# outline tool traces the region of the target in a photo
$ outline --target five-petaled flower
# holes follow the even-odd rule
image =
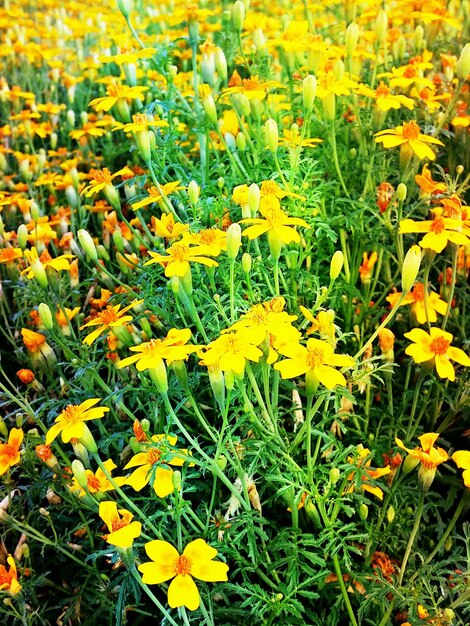
[[[449,242],[459,245],[470,245],[470,239],[462,232],[463,224],[462,220],[443,216],[443,209],[435,209],[431,212],[434,219],[417,222],[411,219],[405,219],[400,222],[399,229],[399,234],[418,233],[427,233],[419,243],[422,248],[428,248],[438,253],[442,252]]]
[[[411,449],[407,448],[399,438],[395,439],[397,445],[402,449],[406,451],[413,461],[420,464],[419,476],[423,484],[423,487],[428,490],[433,480],[438,466],[449,459],[448,453],[443,448],[437,447],[433,447],[440,433],[427,433],[422,435],[418,438],[421,444],[420,448]]]
[[[449,306],[445,301],[441,299],[437,293],[431,292],[425,297],[424,285],[418,282],[414,284],[413,289],[404,298],[400,306],[411,304],[411,309],[419,324],[425,324],[426,322],[433,323],[437,321],[437,313],[445,315]],[[399,291],[390,295],[386,298],[392,307],[396,305],[402,295]]]
[[[46,445],[49,445],[60,433],[63,442],[68,443],[72,439],[82,439],[89,431],[85,422],[90,420],[102,418],[110,409],[106,407],[96,407],[95,405],[101,401],[99,398],[97,399],[89,399],[78,405],[69,404],[57,417],[46,435]]]
[[[346,380],[343,374],[333,367],[352,367],[355,363],[354,359],[347,355],[334,354],[334,348],[328,342],[310,337],[306,346],[300,345],[286,345],[278,349],[280,353],[288,358],[276,363],[273,367],[280,372],[283,379],[287,379],[306,374],[307,387],[315,387],[318,381],[327,388],[332,389],[338,385],[346,386]]]
[[[132,521],[134,515],[126,509],[117,509],[117,504],[113,501],[102,501],[99,506],[99,515],[106,525],[110,533],[103,537],[108,543],[122,549],[127,549],[132,546],[134,539],[140,536],[141,530],[141,523],[137,521]]]
[[[434,137],[422,134],[418,125],[414,120],[408,122],[404,122],[402,126],[398,126],[393,129],[389,129],[381,131],[375,134],[375,141],[382,144],[384,148],[391,148],[400,146],[402,152],[404,151],[410,155],[415,155],[420,159],[427,158],[431,160],[435,160],[436,156],[429,144],[441,146],[444,145],[441,141]]]
[[[407,347],[405,353],[412,357],[416,363],[422,363],[428,361],[432,361],[435,365],[437,373],[441,378],[447,378],[453,382],[455,379],[455,371],[450,359],[464,366],[470,366],[470,359],[461,349],[451,346],[451,343],[453,338],[452,334],[435,327],[431,327],[430,334],[421,329],[416,328],[405,334],[405,337],[411,340],[413,344]]]
[[[22,443],[24,435],[22,429],[12,428],[9,435],[7,443],[0,443],[0,476],[6,473],[12,466],[17,465],[20,461],[20,447]]]
[[[165,276],[170,277],[176,276],[183,277],[190,271],[190,262],[194,262],[203,264],[209,267],[215,267],[219,264],[213,259],[207,257],[211,254],[211,250],[208,246],[202,245],[193,246],[183,239],[166,249],[166,255],[150,251],[151,259],[144,264],[145,266],[158,263],[165,268]]]
[[[192,577],[208,582],[228,581],[227,574],[229,568],[225,563],[213,560],[217,555],[217,550],[206,543],[203,539],[199,538],[189,543],[185,548],[181,556],[169,542],[158,540],[151,541],[145,545],[145,550],[151,561],[139,565],[138,569],[143,575],[143,582],[147,584],[160,584],[169,580],[173,579],[168,588],[168,602],[171,609],[184,606],[191,610],[195,610],[199,607],[200,601],[199,591]]]
[[[125,315],[130,309],[142,303],[144,300],[135,301],[122,309],[120,304],[114,306],[108,305],[105,310],[99,313],[91,320],[79,328],[81,330],[88,327],[97,326],[99,327],[84,338],[83,343],[90,345],[104,332],[108,330],[112,331],[125,325],[133,319],[131,315]]]

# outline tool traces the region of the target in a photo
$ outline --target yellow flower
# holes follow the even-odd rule
[[[165,268],[165,276],[170,277],[176,276],[182,277],[190,271],[190,262],[200,263],[210,267],[215,267],[219,265],[215,260],[204,256],[211,253],[207,246],[191,246],[187,241],[182,241],[174,243],[171,247],[166,250],[167,255],[163,255],[155,252],[148,252],[152,258],[144,264],[146,266],[154,263],[158,263]]]
[[[414,284],[412,291],[407,294],[401,304],[401,306],[412,304],[411,309],[419,324],[425,324],[427,320],[432,323],[437,322],[437,313],[445,315],[448,308],[448,304],[440,298],[438,294],[434,292],[430,292],[425,300],[424,285],[418,282]],[[389,295],[386,299],[393,308],[396,305],[402,294],[398,292]],[[425,305],[427,300],[427,314]]]
[[[470,241],[468,237],[460,231],[463,226],[463,222],[459,219],[449,218],[443,216],[443,209],[437,208],[432,211],[433,219],[416,222],[411,219],[402,220],[399,225],[399,234],[418,233],[427,233],[419,243],[422,248],[428,248],[438,253],[442,252],[449,241],[459,245],[469,245]]]
[[[434,478],[438,466],[449,459],[449,455],[444,449],[439,447],[435,448],[434,444],[439,437],[439,433],[427,433],[422,435],[418,438],[421,444],[421,448],[408,449],[399,438],[395,438],[396,443],[401,449],[405,450],[408,454],[415,462],[420,464],[419,476],[425,489],[429,488]]]
[[[367,97],[375,100],[377,108],[382,111],[387,111],[391,109],[399,109],[403,106],[410,110],[414,108],[414,101],[408,97],[400,94],[394,95],[388,87],[381,81],[375,91],[363,84],[359,84],[356,92]]]
[[[232,371],[238,374],[243,374],[247,360],[250,361],[258,362],[263,354],[258,346],[265,339],[265,329],[255,326],[247,328],[242,328],[238,330],[225,332],[220,337],[208,344],[206,352],[202,355],[204,365],[209,366],[213,366],[217,364],[221,371]]]
[[[7,557],[7,562],[9,566],[10,566],[8,572],[5,566],[0,564],[0,591],[5,591],[10,594],[14,595],[18,594],[21,590],[21,586],[18,581],[16,565],[14,559],[9,553]]]
[[[138,353],[120,361],[118,367],[122,368],[134,362],[138,371],[142,371],[159,368],[164,359],[168,364],[169,362],[186,360],[191,353],[199,349],[201,346],[191,345],[185,345],[189,340],[192,332],[188,329],[171,329],[165,339],[152,339],[148,342],[130,348],[131,351]]]
[[[381,131],[375,134],[375,141],[382,144],[384,148],[391,148],[399,146],[403,146],[413,153],[420,159],[428,158],[435,161],[436,156],[434,152],[428,144],[438,145],[440,146],[444,145],[441,141],[431,136],[421,134],[418,124],[414,121],[404,122],[402,126],[398,126],[393,129],[389,129]]]
[[[407,347],[405,351],[417,363],[421,363],[427,361],[432,361],[435,365],[437,373],[441,378],[447,378],[453,382],[455,379],[455,371],[450,359],[464,366],[470,366],[470,358],[460,349],[450,345],[453,338],[452,334],[435,327],[431,327],[430,334],[421,329],[414,329],[404,335],[414,343]]]
[[[168,589],[168,602],[171,609],[184,606],[191,610],[195,610],[199,607],[200,601],[199,591],[192,577],[207,582],[227,581],[228,566],[224,563],[212,560],[217,556],[217,550],[208,545],[203,539],[197,539],[187,544],[181,556],[172,545],[165,541],[155,540],[150,542],[145,545],[146,552],[151,561],[141,564],[138,568],[143,575],[143,582],[147,584],[160,584],[169,580],[173,579]]]
[[[242,79],[235,69],[229,81],[229,87],[222,92],[221,96],[224,97],[232,94],[236,94],[240,93],[245,95],[249,100],[254,99],[261,101],[266,98],[267,91],[274,88],[285,89],[285,85],[277,81],[269,81],[263,82],[258,79],[258,76],[250,76],[252,77]]]
[[[299,307],[303,315],[312,325],[307,329],[306,334],[309,335],[315,332],[319,333],[322,339],[329,342],[334,346],[336,342],[335,337],[336,330],[334,324],[335,312],[331,309],[327,311],[322,310],[314,317],[310,310],[301,305]]]
[[[183,238],[190,243],[196,245],[202,245],[208,248],[207,254],[215,257],[219,256],[221,252],[227,249],[227,232],[216,228],[210,228],[194,233],[186,234]]]
[[[70,271],[70,264],[69,259],[75,259],[74,255],[68,254],[64,254],[54,258],[51,257],[47,250],[43,251],[39,257],[38,256],[36,248],[34,246],[30,251],[26,250],[24,254],[31,266],[21,272],[29,279],[35,278],[34,270],[30,267],[39,260],[45,269],[49,268],[58,272],[61,271]]]
[[[104,332],[107,330],[112,330],[125,325],[133,319],[131,315],[124,315],[127,311],[143,302],[143,299],[132,303],[121,310],[121,304],[116,305],[114,306],[108,305],[105,310],[98,313],[95,318],[80,327],[80,331],[84,328],[95,326],[100,326],[84,338],[83,343],[90,345]]]
[[[178,437],[171,435],[159,434],[151,437],[151,441],[145,451],[137,453],[127,464],[123,469],[137,468],[125,479],[123,484],[130,485],[135,491],[141,491],[145,485],[151,483],[157,496],[161,498],[165,497],[174,491],[173,480],[173,470],[169,465],[178,466],[182,466],[186,460],[179,457],[174,447]],[[180,449],[183,454],[188,455],[187,449]]]
[[[86,469],[85,472],[87,487],[88,491],[98,497],[107,491],[115,489],[101,468],[99,467],[94,474],[91,469]],[[85,490],[79,484],[75,476],[74,475],[70,489],[78,497],[85,497],[87,494]],[[109,474],[117,467],[111,458],[102,463]],[[113,479],[120,487],[123,484],[125,479],[122,477],[117,477]]]
[[[103,537],[108,543],[117,547],[125,549],[130,548],[136,538],[140,536],[141,532],[141,523],[136,521],[132,522],[133,514],[125,509],[117,509],[117,504],[113,501],[100,502],[99,509],[99,515],[111,532]]]
[[[109,111],[113,106],[121,101],[128,101],[136,99],[142,100],[144,99],[143,92],[147,91],[149,87],[143,86],[137,86],[131,87],[127,85],[114,82],[107,86],[106,91],[106,96],[93,99],[88,105],[92,107],[97,111]]]
[[[288,358],[275,364],[274,368],[280,372],[283,379],[293,378],[303,374],[307,374],[307,385],[319,382],[327,388],[332,389],[338,385],[346,386],[346,379],[342,373],[334,369],[334,367],[352,367],[355,363],[354,359],[347,355],[334,354],[334,349],[328,342],[312,338],[307,341],[306,347],[302,345],[286,345],[279,349],[280,353]]]
[[[150,187],[147,189],[148,197],[138,202],[131,205],[134,211],[139,209],[150,204],[157,203],[161,201],[165,197],[174,192],[185,188],[180,185],[180,181],[174,181],[160,186],[159,188],[155,186]]]
[[[470,488],[470,451],[456,451],[452,456],[452,458],[456,464],[458,468],[462,469],[464,470],[462,476],[464,483],[467,488]]]
[[[83,402],[79,405],[68,405],[57,417],[54,423],[47,433],[46,438],[46,445],[50,445],[60,433],[63,442],[67,443],[72,439],[82,439],[88,429],[85,423],[87,421],[102,418],[110,409],[106,407],[95,407],[95,405],[102,400],[98,399],[89,399]]]
[[[94,169],[89,172],[92,179],[89,185],[88,185],[82,190],[81,195],[85,194],[86,197],[89,197],[104,189],[112,183],[112,180],[118,176],[122,176],[124,175],[133,177],[134,173],[126,166],[112,175],[108,168],[103,168],[102,170]]]
[[[349,457],[348,462],[356,465],[365,470],[361,475],[361,489],[366,492],[370,493],[383,501],[383,490],[379,487],[373,484],[374,480],[389,474],[391,470],[389,465],[380,468],[372,469],[370,468],[371,462],[370,458],[364,462],[371,454],[370,449],[364,448],[361,443],[356,449],[358,456],[356,457]],[[354,491],[355,487],[353,484],[346,492],[350,493]],[[349,480],[354,480],[356,474],[353,473],[349,476]]]
[[[0,443],[0,476],[4,474],[14,465],[18,464],[20,461],[20,447],[22,443],[24,435],[22,429],[12,428],[10,431],[7,443]]]
[[[164,212],[159,220],[155,216],[151,216],[151,224],[156,235],[169,240],[176,239],[189,229],[189,225],[179,222],[175,222],[174,218],[172,213],[166,214]]]

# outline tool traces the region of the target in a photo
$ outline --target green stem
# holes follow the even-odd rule
[[[351,604],[349,596],[343,577],[339,561],[337,554],[333,554],[332,558],[335,570],[341,590],[342,595],[345,603],[350,620],[350,623],[354,626],[358,626],[355,614]]]
[[[408,561],[416,536],[418,532],[423,511],[424,505],[425,492],[423,488],[421,491],[417,507],[414,525],[408,541],[405,553],[400,570],[397,583],[400,588],[402,585],[403,579]]]

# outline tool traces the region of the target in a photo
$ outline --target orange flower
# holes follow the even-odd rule
[[[418,282],[414,284],[412,291],[407,294],[402,302],[402,306],[411,304],[411,309],[419,324],[425,324],[427,320],[432,323],[437,322],[437,313],[445,315],[448,308],[448,304],[440,298],[438,294],[434,292],[430,292],[425,300],[424,284]],[[386,298],[392,307],[396,305],[402,294],[398,292],[390,295]],[[427,305],[426,310],[425,301]]]
[[[373,268],[378,259],[377,251],[376,253],[375,251],[371,253],[370,258],[366,252],[363,253],[363,261],[359,269],[360,276],[363,283],[367,283],[370,282]]]
[[[448,453],[442,448],[435,448],[434,444],[439,436],[439,433],[427,433],[422,435],[418,438],[421,444],[421,448],[408,449],[399,438],[395,438],[396,444],[402,449],[406,451],[411,458],[421,465],[419,472],[419,477],[422,482],[425,489],[429,488],[434,478],[438,466],[449,459]]]
[[[0,443],[0,475],[4,474],[14,465],[18,464],[20,461],[20,447],[22,443],[24,435],[22,429],[12,428],[9,434],[8,441],[7,443]]]
[[[407,156],[415,155],[420,159],[427,158],[431,160],[435,160],[436,156],[434,152],[428,144],[431,144],[440,146],[444,145],[441,141],[431,136],[421,134],[418,124],[413,120],[393,129],[389,129],[381,131],[375,134],[377,143],[382,143],[384,148],[391,148],[401,146],[401,152],[406,152]]]
[[[9,566],[10,566],[8,572],[5,566],[0,564],[0,591],[5,591],[12,595],[15,595],[21,591],[21,587],[18,581],[17,576],[17,572],[16,565],[12,556],[9,554],[7,557],[7,562]]]

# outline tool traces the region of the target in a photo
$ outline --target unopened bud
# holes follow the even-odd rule
[[[53,330],[54,324],[52,314],[49,306],[45,302],[41,302],[38,307],[39,316],[44,327],[48,330]]]
[[[95,244],[91,236],[86,229],[79,229],[77,235],[80,243],[87,257],[92,261],[96,263],[98,260],[98,255]]]
[[[470,72],[470,43],[467,43],[462,50],[459,58],[457,64],[456,72],[459,79],[463,81],[467,79]]]
[[[389,524],[390,524],[394,521],[395,517],[395,510],[393,506],[389,506],[389,507],[387,510],[387,519]]]
[[[424,34],[424,30],[423,26],[419,24],[415,29],[414,36],[414,41],[415,51],[419,53],[422,49],[423,48]]]
[[[419,463],[419,459],[410,455],[408,455],[405,459],[402,464],[402,470],[404,474],[408,474],[409,473],[415,469]]]
[[[402,273],[402,279],[401,281],[403,292],[409,292],[412,288],[416,280],[419,271],[422,258],[422,253],[420,247],[417,245],[413,245],[408,251],[403,262]]]
[[[243,25],[245,17],[245,6],[242,0],[236,0],[233,6],[232,13],[232,18],[234,27],[237,32],[241,32],[243,28]]]
[[[396,194],[397,198],[400,202],[404,202],[406,198],[407,194],[407,186],[403,183],[399,183],[396,190]]]
[[[133,0],[117,0],[117,4],[118,8],[126,19],[127,19],[133,8]]]
[[[17,233],[17,241],[20,248],[23,252],[25,250],[27,246],[28,230],[26,225],[25,224],[21,224],[18,228]]]
[[[316,95],[317,89],[317,80],[315,76],[310,74],[303,79],[302,88],[303,103],[305,110],[309,112],[312,110]]]
[[[330,265],[330,279],[333,283],[337,279],[343,267],[344,261],[344,256],[342,252],[338,250],[334,254],[331,260]]]
[[[255,217],[259,209],[260,201],[260,188],[256,183],[252,183],[248,188],[247,201],[250,212],[252,217]]]
[[[237,150],[240,152],[244,152],[246,150],[247,142],[246,144],[246,139],[243,133],[242,132],[238,132],[235,141]]]
[[[250,254],[245,252],[242,256],[242,267],[244,272],[248,274],[251,270],[252,262],[252,258]]]
[[[200,191],[200,189],[197,183],[193,180],[191,180],[188,185],[187,191],[190,204],[194,207],[197,203],[199,199]]]
[[[173,486],[175,491],[179,491],[181,487],[181,472],[177,470],[173,470],[172,475],[172,480]]]
[[[278,138],[279,136],[278,131],[278,127],[276,121],[272,119],[268,119],[264,126],[266,142],[267,148],[272,152],[277,152],[278,146]]]
[[[86,470],[83,464],[80,460],[76,459],[71,464],[72,471],[75,478],[82,489],[88,489]]]
[[[377,16],[374,28],[375,33],[377,37],[378,42],[383,42],[386,38],[388,27],[388,17],[386,12],[382,10]]]
[[[214,54],[215,66],[220,79],[225,84],[227,80],[227,61],[224,53],[222,49],[218,47]]]
[[[227,230],[227,254],[230,260],[234,260],[238,254],[241,244],[241,229],[240,224],[234,223],[229,226]]]
[[[369,508],[368,507],[365,503],[362,503],[359,507],[358,513],[361,520],[366,520],[368,516],[369,512]]]
[[[352,56],[354,53],[357,46],[359,35],[359,30],[358,26],[354,21],[346,28],[345,39],[345,44],[346,52],[347,56]]]
[[[339,469],[335,467],[330,470],[329,475],[329,479],[331,484],[333,484],[333,485],[337,483],[339,479],[341,474]]]

